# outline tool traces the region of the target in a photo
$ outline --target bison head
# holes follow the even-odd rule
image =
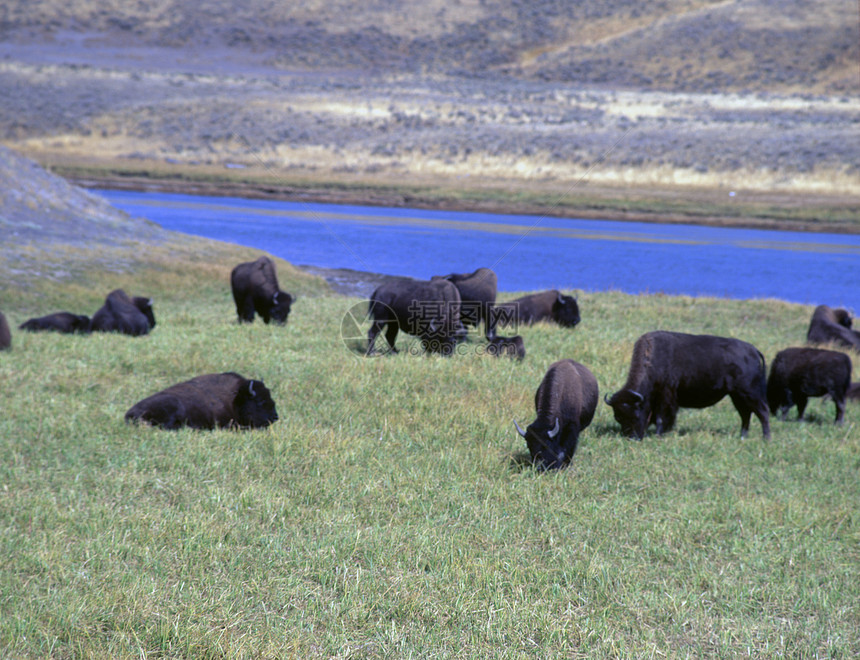
[[[156,324],[152,302],[152,299],[138,296],[133,298],[132,301],[133,305],[146,316],[148,325],[150,329],[154,328]]]
[[[552,316],[556,323],[565,327],[575,327],[580,321],[580,314],[576,298],[559,293],[552,307]]]
[[[514,419],[516,430],[526,441],[534,465],[543,470],[561,468],[570,460],[559,441],[560,425],[558,418],[554,418],[552,425],[545,420],[537,420],[527,427],[525,432]]]
[[[291,307],[293,300],[292,296],[288,293],[283,291],[277,291],[273,296],[272,301],[272,305],[269,311],[269,316],[274,322],[282,325],[286,323]]]
[[[852,327],[852,318],[849,312],[844,309],[841,308],[833,310],[833,314],[835,319],[838,324],[849,329],[853,328]]]
[[[621,425],[622,434],[642,440],[648,425],[650,409],[644,395],[631,389],[622,389],[614,394],[611,398],[604,397],[605,403],[613,408],[615,420]]]
[[[279,419],[274,402],[271,397],[269,389],[259,380],[250,380],[243,383],[240,387],[234,402],[238,426],[245,428],[256,428],[269,426]]]

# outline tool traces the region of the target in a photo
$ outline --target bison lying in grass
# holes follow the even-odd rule
[[[104,305],[93,315],[91,323],[91,330],[95,332],[117,332],[133,336],[139,336],[147,334],[156,324],[151,299],[143,297],[130,298],[122,289],[116,289],[107,295]]]
[[[852,320],[850,314],[843,308],[834,309],[824,305],[820,305],[814,310],[807,333],[807,344],[834,344],[854,349],[860,351],[860,334],[852,330]]]
[[[85,315],[78,315],[64,311],[29,319],[20,325],[19,329],[32,332],[47,331],[51,331],[65,334],[82,333],[90,333],[91,321],[89,317]]]
[[[125,415],[125,421],[141,421],[168,429],[177,429],[183,426],[200,429],[229,428],[256,428],[268,426],[279,419],[269,390],[261,381],[247,379],[234,372],[225,373],[203,375],[175,385],[142,400],[130,408]]]

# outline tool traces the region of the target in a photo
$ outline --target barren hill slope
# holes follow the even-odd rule
[[[132,4],[121,0],[10,0],[0,11],[0,39],[24,42],[76,34],[92,43],[222,49],[265,53],[268,60],[284,68],[373,69],[390,72],[429,72],[464,75],[502,74],[519,78],[572,81],[668,90],[754,90],[822,92],[857,91],[860,86],[857,3],[850,0],[807,1],[799,0],[612,0],[601,2],[570,2],[562,0],[381,0],[367,2],[310,0],[302,3],[278,3],[267,0],[204,0],[141,0]]]
[[[485,199],[511,209],[620,213],[786,218],[857,224],[860,187],[860,38],[860,8],[854,0],[610,0],[600,3],[559,0],[309,0],[300,4],[261,0],[137,0],[9,0],[0,11],[0,142],[64,174],[104,185],[147,186],[156,180],[191,191],[200,182],[239,194],[293,195],[296,190],[337,188],[338,201],[373,201],[374,190],[384,189],[382,203],[411,203],[428,190],[439,191],[451,205]]]

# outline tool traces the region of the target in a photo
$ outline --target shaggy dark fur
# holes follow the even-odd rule
[[[293,300],[292,296],[279,288],[275,266],[270,258],[263,256],[255,261],[238,264],[231,272],[231,287],[239,322],[253,322],[255,313],[259,314],[266,324],[273,320],[276,324],[286,324]]]
[[[551,364],[535,394],[536,419],[523,431],[514,420],[518,432],[526,441],[534,464],[543,469],[559,468],[568,464],[576,451],[580,434],[591,423],[597,406],[599,394],[597,381],[591,371],[583,365],[570,359],[566,359]]]
[[[268,426],[279,419],[269,389],[260,381],[247,379],[234,372],[225,373],[204,375],[179,383],[142,400],[129,409],[125,415],[126,422],[140,421],[168,429],[175,429],[185,426],[201,429],[212,429],[218,427],[241,428],[256,428]]]
[[[693,335],[673,332],[658,331],[643,334],[635,344],[627,381],[623,388],[604,401],[611,406],[623,433],[641,440],[650,424],[655,424],[658,435],[673,428],[679,407],[704,408],[715,404],[728,394],[742,420],[742,437],[748,433],[751,414],[755,413],[761,423],[764,438],[770,438],[768,406],[766,400],[766,372],[764,357],[753,345],[736,339],[706,335]]]

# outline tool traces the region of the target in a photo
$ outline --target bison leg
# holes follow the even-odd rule
[[[804,418],[805,409],[808,402],[808,398],[805,394],[799,393],[796,397],[796,403],[798,410],[798,421],[802,421]]]
[[[389,343],[391,352],[398,352],[394,347],[394,343],[398,332],[398,325],[394,322],[374,321],[368,331],[368,347],[366,353],[368,356],[374,354],[374,347],[377,336],[385,326],[386,329],[385,335],[388,343]]]
[[[656,434],[659,436],[666,432],[671,431],[675,424],[677,413],[677,409],[670,406],[664,406],[656,412],[655,417]]]
[[[378,322],[373,322],[370,327],[368,331],[368,346],[366,351],[366,355],[372,355],[374,352],[374,347],[375,341],[377,336],[381,330],[382,324]]]
[[[763,439],[770,439],[769,418],[769,414],[767,403],[763,400],[751,400],[740,395],[732,394],[730,396],[733,403],[741,418],[742,425],[741,430],[741,437],[743,438],[747,436],[749,430],[751,415],[754,413],[761,423],[762,427]]]
[[[396,322],[391,322],[387,325],[385,336],[388,343],[392,352],[397,352],[395,345],[396,340],[398,333],[399,327]]]
[[[253,322],[255,313],[253,301],[250,296],[246,296],[243,300],[236,299],[237,314],[239,323],[245,322],[249,323]]]

